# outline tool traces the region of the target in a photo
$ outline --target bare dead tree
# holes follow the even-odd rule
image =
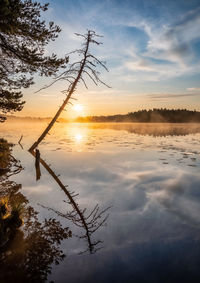
[[[97,230],[105,224],[107,219],[109,215],[105,213],[112,207],[108,207],[102,210],[101,211],[98,204],[89,212],[86,211],[87,208],[81,209],[75,199],[79,195],[74,192],[70,192],[68,188],[61,181],[58,175],[54,172],[46,162],[41,157],[37,160],[40,162],[53,178],[68,198],[67,204],[68,202],[72,206],[72,210],[66,213],[62,213],[51,208],[39,204],[43,207],[56,213],[56,214],[69,220],[78,227],[83,229],[84,231],[83,235],[79,236],[79,238],[87,240],[88,244],[88,248],[84,252],[90,251],[90,253],[94,253],[101,248],[97,246],[103,242],[101,240],[93,241],[91,237]],[[37,155],[33,150],[29,152],[37,159]]]
[[[93,31],[89,30],[86,35],[76,34],[84,39],[83,47],[72,52],[78,54],[81,59],[78,61],[68,65],[68,69],[56,77],[52,83],[42,88],[43,89],[49,87],[55,83],[62,80],[67,81],[69,87],[62,92],[67,96],[53,118],[46,128],[35,143],[30,147],[29,151],[36,159],[36,177],[40,177],[40,171],[38,174],[39,167],[39,163],[41,163],[54,179],[66,195],[68,199],[68,203],[72,206],[73,210],[64,214],[60,213],[60,212],[47,207],[46,208],[55,212],[59,215],[64,217],[73,222],[77,226],[83,228],[85,232],[79,237],[86,239],[88,243],[88,250],[93,253],[98,250],[97,246],[101,241],[91,241],[91,235],[96,231],[103,225],[104,225],[109,215],[104,216],[104,214],[109,208],[109,207],[101,211],[97,204],[92,211],[86,215],[86,209],[81,209],[78,204],[75,200],[76,195],[74,192],[70,192],[60,179],[45,161],[40,157],[39,150],[34,151],[40,143],[46,136],[49,132],[52,127],[57,120],[63,110],[65,110],[66,105],[71,103],[70,100],[75,98],[72,97],[79,83],[82,82],[87,89],[86,79],[84,78],[88,77],[96,86],[100,83],[108,87],[99,77],[100,73],[97,70],[98,65],[102,67],[107,71],[109,70],[106,67],[104,62],[98,59],[91,53],[89,48],[91,43],[98,45],[102,44],[97,41],[100,36]]]
[[[76,89],[79,82],[83,82],[83,83],[87,89],[85,77],[88,77],[96,85],[100,84],[99,83],[103,84],[108,87],[99,77],[100,73],[97,69],[98,65],[99,66],[103,67],[107,72],[108,70],[104,62],[96,58],[90,51],[90,44],[94,44],[98,45],[102,44],[97,39],[102,36],[97,35],[94,31],[90,30],[85,34],[76,34],[84,39],[83,48],[70,52],[78,54],[82,58],[78,61],[68,65],[68,69],[56,77],[52,83],[42,88],[44,89],[50,86],[59,81],[63,80],[68,82],[68,88],[63,91],[64,94],[66,94],[66,97],[62,104],[53,118],[46,128],[35,143],[30,147],[29,151],[33,151],[45,137],[48,133],[54,124],[57,120],[61,113],[65,108],[68,103],[70,103],[70,99],[73,99],[72,96]]]

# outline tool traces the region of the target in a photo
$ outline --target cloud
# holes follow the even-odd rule
[[[179,64],[172,62],[161,60],[156,59],[148,58],[142,55],[138,56],[136,56],[132,58],[128,61],[124,63],[124,65],[127,69],[133,73],[134,71],[134,78],[129,74],[131,80],[149,81],[159,81],[165,79],[172,78],[186,74],[190,71],[192,72],[191,68],[188,66],[179,65]]]
[[[151,200],[152,201],[157,201],[162,205],[171,213],[179,217],[182,221],[187,222],[187,224],[195,227],[197,223],[200,224],[200,219],[199,215],[200,209],[197,199],[199,195],[198,188],[199,179],[198,175],[192,175],[185,173],[180,173],[177,178],[169,180],[166,184],[164,189],[160,189],[159,191],[146,192]]]
[[[164,93],[162,94],[147,94],[147,97],[152,100],[159,100],[175,98],[187,97],[196,96],[200,96],[200,93],[191,93],[175,94],[176,93],[172,94],[174,93],[166,94],[168,93]]]
[[[194,55],[192,51],[192,44],[194,40],[200,39],[200,32],[199,28],[200,22],[199,8],[195,11],[191,11],[182,16],[176,23],[170,25],[168,24],[163,25],[159,28],[152,27],[148,27],[147,31],[150,38],[148,43],[146,56],[147,55],[154,58],[159,58],[166,59],[173,62],[185,64],[188,59],[192,59]]]
[[[187,88],[188,91],[200,91],[200,88],[198,87],[194,87],[190,88]]]
[[[149,38],[146,45],[146,50],[142,53],[140,49],[126,61],[124,65],[125,68],[134,73],[135,78],[144,81],[158,81],[190,74],[199,73],[199,64],[194,51],[194,44],[200,40],[200,18],[199,9],[196,10],[188,12],[182,16],[174,23],[163,23],[158,25],[158,22],[154,22],[144,19],[139,24],[129,23],[130,25],[139,27],[145,31]],[[128,77],[131,77],[130,73]],[[143,72],[144,76],[141,75]]]
[[[125,66],[131,70],[143,71],[148,72],[154,72],[158,69],[154,66],[153,65],[149,60],[142,58],[140,58],[138,57],[135,62],[131,61],[125,63]]]

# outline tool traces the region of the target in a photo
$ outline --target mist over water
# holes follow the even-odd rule
[[[200,177],[199,173],[200,163],[200,124],[122,124],[118,123],[74,124],[57,123],[51,132],[39,146],[41,156],[68,189],[78,195],[75,199],[79,207],[91,212],[97,203],[101,211],[109,207],[109,216],[104,224],[90,237],[94,242],[100,240],[101,249],[91,255],[87,250],[88,246],[88,240],[80,237],[85,235],[83,229],[75,224],[70,218],[63,217],[72,208],[65,194],[45,168],[41,166],[41,179],[36,182],[34,158],[27,150],[38,137],[40,133],[45,127],[45,123],[6,123],[1,126],[1,136],[8,141],[16,144],[13,150],[13,155],[20,160],[24,170],[11,178],[16,182],[22,184],[21,192],[28,199],[31,206],[37,211],[39,220],[55,218],[72,231],[72,238],[62,241],[61,248],[66,255],[65,260],[56,266],[52,266],[52,274],[48,279],[57,282],[85,282],[197,282],[200,277],[199,265],[200,261],[200,195],[199,191]],[[17,143],[23,134],[21,143],[24,149]],[[78,254],[86,250],[84,254]]]

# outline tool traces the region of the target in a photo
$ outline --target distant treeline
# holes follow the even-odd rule
[[[135,112],[131,112],[127,114],[123,115],[122,114],[105,116],[95,116],[79,117],[74,121],[79,122],[132,122],[153,123],[185,123],[200,122],[200,112],[196,111],[190,111],[186,109],[175,109],[169,110],[171,109],[160,108],[162,109],[144,110],[140,110]]]

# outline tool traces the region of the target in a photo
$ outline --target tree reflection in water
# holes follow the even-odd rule
[[[92,254],[99,250],[101,248],[100,244],[103,243],[101,240],[92,240],[92,235],[101,227],[105,224],[108,217],[107,211],[111,208],[109,207],[105,208],[104,210],[100,210],[98,203],[89,213],[86,209],[87,208],[81,209],[75,199],[78,194],[69,191],[66,186],[62,183],[59,177],[41,157],[38,149],[36,149],[36,152],[29,150],[29,151],[36,159],[35,165],[36,173],[36,179],[37,181],[40,174],[39,164],[40,162],[49,173],[60,187],[67,197],[67,202],[72,206],[72,210],[65,213],[61,213],[61,212],[46,206],[42,205],[41,206],[56,213],[57,215],[65,218],[84,231],[81,235],[77,236],[81,239],[86,239],[88,244],[87,249],[80,254],[84,253],[88,251]]]
[[[164,137],[169,136],[187,136],[185,135],[200,133],[200,127],[199,123],[166,123],[93,123],[89,123],[86,127],[93,129],[108,129],[122,131],[126,131],[129,133],[136,134],[142,136]]]
[[[11,175],[20,173],[19,172],[23,169],[19,163],[11,154],[11,146],[5,140],[1,140],[0,149],[0,200],[5,200],[6,198],[8,202],[7,209],[7,213],[12,212],[13,206],[20,206],[24,208],[21,216],[23,220],[22,228],[17,230],[15,226],[10,224],[5,227],[4,222],[4,218],[1,214],[0,231],[0,282],[45,282],[49,273],[51,273],[51,266],[53,263],[58,264],[65,256],[59,247],[63,239],[66,239],[72,236],[71,232],[68,227],[64,228],[61,226],[60,222],[54,219],[46,219],[42,222],[38,221],[37,213],[32,206],[28,206],[28,199],[20,192],[21,185],[14,182],[8,179]]]

